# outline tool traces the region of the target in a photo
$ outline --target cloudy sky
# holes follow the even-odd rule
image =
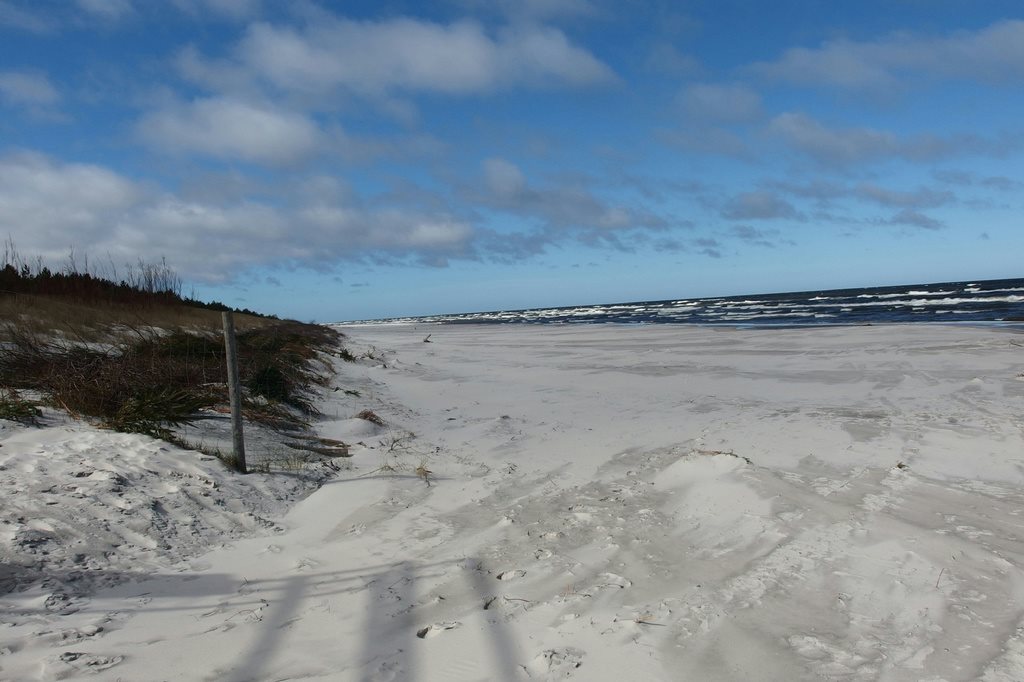
[[[0,0],[0,237],[10,237],[22,252],[62,261],[70,251],[113,264],[166,257],[199,296],[306,320],[328,321],[401,315],[1024,276],[1024,13],[1018,0],[772,0],[469,0],[342,2],[254,0]]]

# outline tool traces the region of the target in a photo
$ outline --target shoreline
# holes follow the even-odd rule
[[[960,321],[880,322],[827,322],[808,324],[782,323],[767,323],[761,324],[749,323],[645,322],[596,321],[590,322],[458,322],[374,321],[362,321],[323,323],[327,326],[341,330],[349,328],[405,326],[458,327],[523,327],[605,326],[705,328],[709,329],[722,328],[763,330],[812,329],[842,327],[904,327],[955,327],[1003,328],[1018,329],[1024,333],[1024,320]]]
[[[782,324],[855,323],[943,322],[964,317],[969,321],[1024,321],[1024,278],[978,282],[957,282],[815,291],[770,293],[609,303],[589,303],[585,304],[407,316],[393,316],[380,320],[358,320],[353,322],[401,321],[406,322],[476,322],[493,323],[516,322],[635,322],[708,324]]]

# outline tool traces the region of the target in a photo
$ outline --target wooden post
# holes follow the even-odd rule
[[[236,339],[232,312],[226,310],[222,315],[226,355],[229,399],[231,411],[233,447],[233,453],[235,465],[239,472],[245,474],[247,470],[244,443],[241,408],[242,396],[238,368]]]

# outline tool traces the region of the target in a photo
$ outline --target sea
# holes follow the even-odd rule
[[[969,282],[958,282],[701,298],[692,298],[562,307],[449,314],[374,320],[375,324],[592,324],[596,323],[655,324],[661,323],[748,326],[796,326],[892,323],[971,323],[1024,327],[1024,278]]]

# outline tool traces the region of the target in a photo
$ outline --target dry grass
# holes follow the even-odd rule
[[[414,471],[415,475],[424,481],[429,488],[431,484],[431,477],[434,472],[428,469],[425,462],[421,462],[419,466]]]
[[[371,410],[365,409],[355,415],[356,418],[364,420],[379,426],[384,426],[385,424],[384,420]]]
[[[114,429],[168,438],[169,428],[191,422],[202,408],[226,404],[226,364],[222,337],[217,333],[122,328],[101,343],[90,340],[94,335],[66,324],[64,335],[43,334],[10,324],[0,329],[4,351],[0,357],[0,388],[37,390],[53,405],[76,416],[93,418]],[[320,352],[332,349],[338,335],[326,327],[278,322],[270,326],[260,326],[238,334],[239,370],[246,393],[246,415],[285,429],[302,425],[301,415],[317,414],[311,399],[314,388],[325,383],[329,367],[321,360]]]
[[[182,329],[193,331],[214,331],[220,329],[220,311],[231,309],[218,302],[205,302],[182,296],[182,280],[165,261],[127,263],[119,268],[110,260],[98,263],[71,249],[63,263],[52,267],[43,258],[23,256],[10,238],[0,244],[0,325],[40,334],[64,334],[76,340],[103,342],[112,340],[109,335],[144,328]],[[236,328],[241,331],[271,324],[276,320],[245,310],[237,311]]]
[[[142,329],[179,329],[197,332],[219,332],[221,328],[221,312],[183,305],[156,305],[150,306],[109,302],[71,303],[49,295],[6,294],[0,296],[0,342],[3,342],[3,329],[15,328],[20,331],[59,336],[70,339],[98,343],[122,340]],[[278,320],[235,313],[235,328],[240,332],[264,328],[279,324]]]
[[[719,450],[697,449],[691,452],[694,454],[704,456],[730,456],[742,460],[749,465],[753,464],[752,460],[749,457],[740,455],[731,450]]]
[[[15,391],[8,389],[0,389],[0,418],[25,424],[34,425],[38,423],[41,412],[35,404],[23,398]]]
[[[181,281],[165,262],[130,264],[118,274],[112,263],[98,272],[71,252],[62,269],[50,270],[41,259],[26,260],[9,241],[0,245],[0,418],[31,422],[38,416],[37,406],[22,399],[17,391],[27,391],[41,402],[121,431],[143,433],[177,442],[173,428],[193,422],[204,408],[227,409],[226,368],[221,312],[228,306],[181,297]],[[283,431],[302,431],[307,416],[318,414],[313,401],[315,391],[326,383],[333,369],[327,358],[339,351],[341,334],[327,327],[298,323],[236,310],[234,314],[238,345],[239,372],[244,386],[243,408],[245,417]],[[343,448],[325,443],[314,446],[337,453]]]

